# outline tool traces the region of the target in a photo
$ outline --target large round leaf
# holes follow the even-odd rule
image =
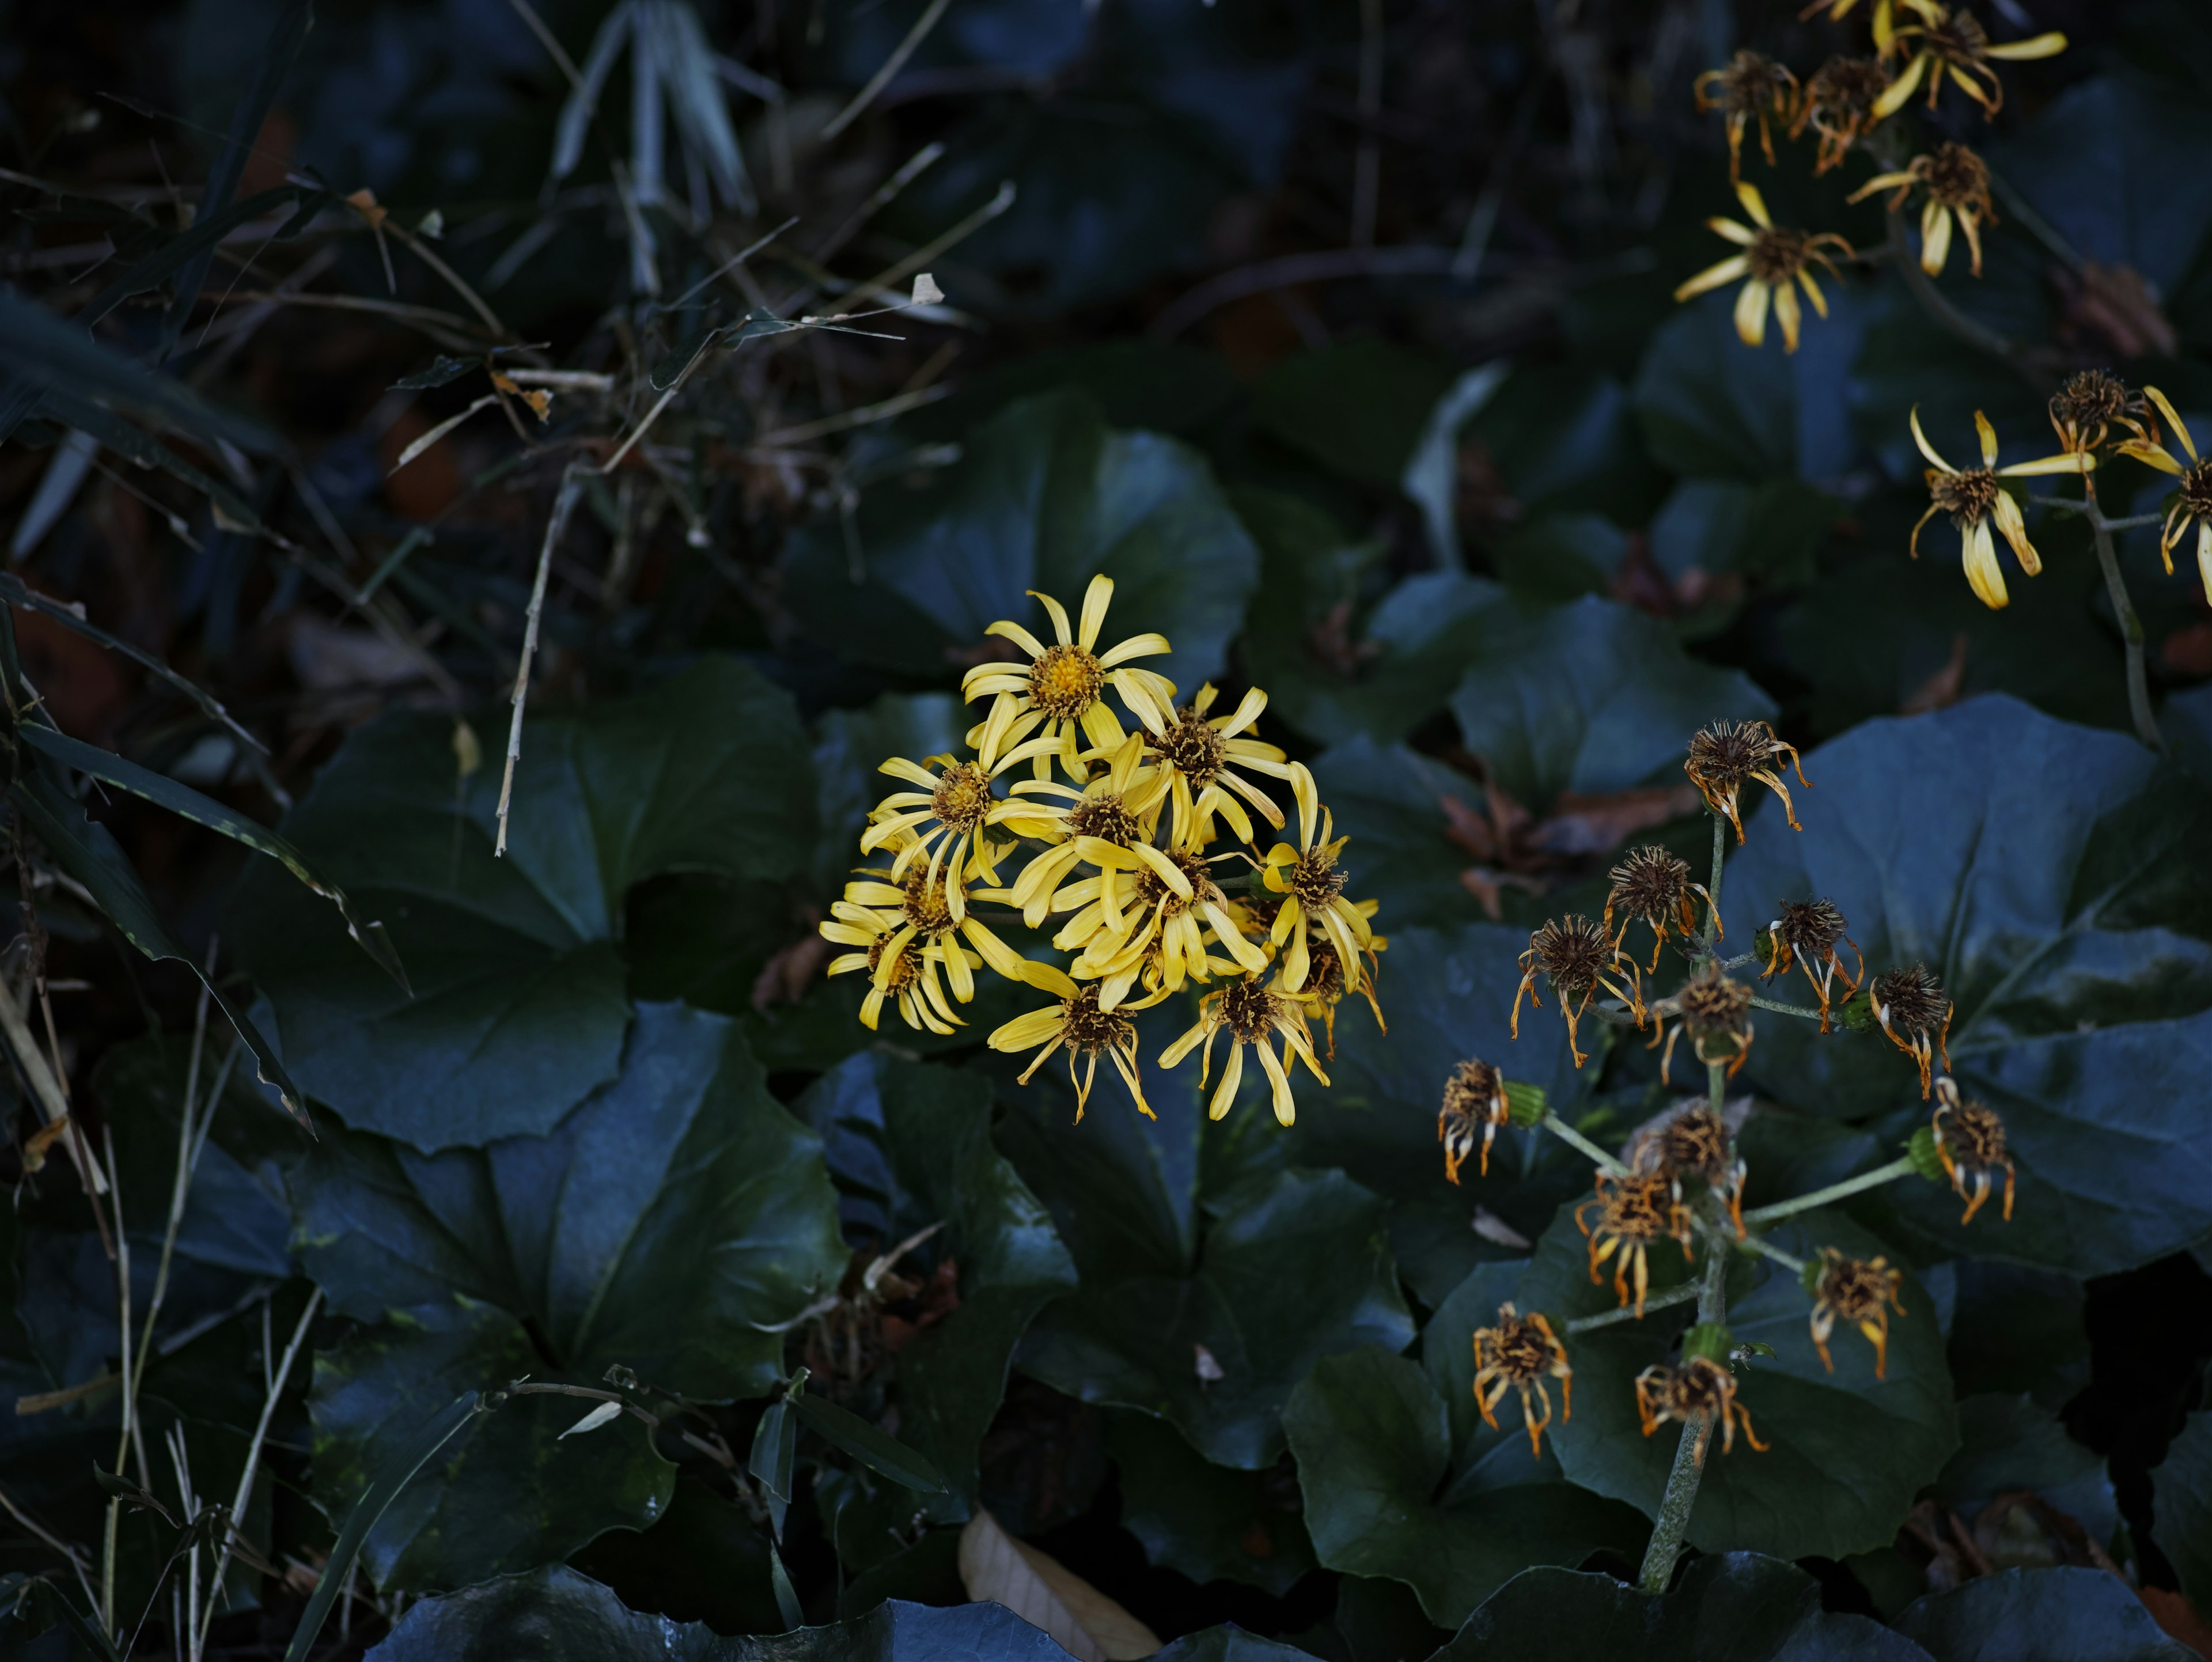
[[[224,931],[273,1007],[285,1060],[304,1087],[356,1128],[403,1139],[425,1150],[548,1129],[617,1068],[630,1013],[617,941],[631,886],[657,874],[688,872],[772,882],[804,873],[812,854],[815,803],[807,742],[788,697],[736,661],[708,658],[647,694],[526,725],[505,857],[493,854],[501,770],[495,758],[467,778],[457,775],[453,722],[417,711],[396,710],[352,737],[284,822],[285,831],[387,924],[416,984],[410,1000],[351,943],[330,908],[281,873],[250,868],[228,911]]]
[[[861,551],[857,563],[844,532],[835,524],[797,537],[781,569],[787,599],[813,636],[851,660],[916,675],[948,679],[983,645],[989,624],[1007,618],[1049,635],[1047,618],[1026,590],[1052,594],[1074,613],[1091,576],[1103,570],[1117,585],[1100,648],[1145,630],[1165,634],[1174,655],[1142,661],[1189,691],[1220,672],[1258,576],[1258,552],[1197,452],[1158,433],[1112,431],[1086,395],[1061,391],[1021,400],[993,417],[972,433],[960,460],[921,492],[886,484],[864,497],[851,533]]]
[[[1841,1323],[1830,1344],[1835,1372],[1825,1369],[1809,1337],[1810,1299],[1794,1275],[1753,1259],[1735,1277],[1752,1283],[1727,1312],[1727,1324],[1738,1340],[1770,1345],[1776,1353],[1741,1365],[1738,1397],[1768,1451],[1754,1451],[1740,1434],[1732,1452],[1723,1452],[1715,1428],[1686,1537],[1704,1551],[1747,1549],[1790,1558],[1817,1555],[1838,1558],[1888,1544],[1923,1486],[1935,1478],[1959,1441],[1942,1338],[1929,1295],[1908,1273],[1899,1294],[1905,1313],[1891,1315],[1887,1379],[1876,1379],[1872,1348]],[[1656,1516],[1676,1451],[1679,1431],[1669,1423],[1648,1438],[1641,1431],[1632,1380],[1645,1366],[1668,1360],[1692,1306],[1683,1303],[1568,1339],[1576,1381],[1574,1416],[1552,1433],[1567,1477]],[[1521,1308],[1544,1310],[1554,1322],[1616,1309],[1609,1269],[1602,1286],[1591,1282],[1586,1243],[1566,1207],[1543,1237],[1520,1288]],[[1882,1245],[1838,1213],[1822,1210],[1788,1221],[1770,1238],[1801,1258],[1827,1245],[1863,1259],[1883,1252]],[[1681,1254],[1670,1242],[1651,1251],[1655,1284],[1680,1281]]]
[[[2197,1109],[2212,1047],[2212,892],[2200,869],[2212,811],[2204,788],[2121,735],[2057,721],[2007,697],[1983,697],[1927,717],[1873,721],[1808,755],[1804,770],[1817,788],[1798,792],[1802,833],[1790,831],[1773,801],[1759,807],[1725,877],[1728,938],[1747,943],[1786,900],[1826,896],[1840,907],[1870,971],[1925,961],[1955,1002],[1948,1048],[1962,1088],[2002,1114],[2021,1182],[2012,1223],[1986,1210],[1967,1231],[1948,1190],[1915,1184],[1884,1193],[1935,1256],[1969,1250],[2023,1258],[2080,1275],[2113,1273],[2183,1247],[2212,1230],[2212,1123]],[[1750,1068],[1777,1096],[1820,1112],[1850,1118],[1919,1103],[1914,1068],[1875,1032],[1820,1037],[1811,1023],[1762,1015]],[[1802,977],[1777,989],[1803,1002]]]
[[[619,1075],[550,1134],[426,1156],[404,1144],[326,1124],[323,1141],[294,1175],[298,1248],[336,1311],[377,1324],[318,1362],[314,1400],[317,1499],[338,1516],[402,1445],[462,1390],[495,1388],[521,1376],[593,1385],[617,1362],[654,1385],[708,1402],[765,1392],[781,1373],[781,1324],[836,1283],[847,1262],[817,1139],[770,1098],[734,1024],[677,1007],[641,1006]],[[448,1586],[562,1557],[607,1527],[644,1527],[667,1505],[673,1471],[628,1420],[564,1444],[555,1439],[583,1409],[574,1399],[510,1402],[464,1448],[421,1478],[370,1536],[364,1555],[380,1585]]]
[[[1152,1564],[1176,1570],[1198,1583],[1226,1579],[1247,1583],[1279,1598],[1315,1566],[1316,1559],[1301,1512],[1297,1486],[1285,1466],[1261,1472],[1235,1470],[1202,1460],[1174,1427],[1144,1414],[1114,1412],[1108,1415],[1107,1442],[1118,1471],[1121,1525],[1139,1538]]]
[[[2047,1569],[2014,1569],[1974,1578],[1949,1591],[1918,1600],[1899,1616],[1895,1629],[1925,1648],[1940,1662],[2189,1662],[2197,1653],[2165,1635],[2125,1581],[2102,1570],[2069,1567]]]

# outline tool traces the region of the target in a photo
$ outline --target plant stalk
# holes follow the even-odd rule
[[[1548,1110],[1541,1123],[1544,1128],[1591,1159],[1599,1167],[1617,1176],[1625,1175],[1627,1170],[1623,1163],[1560,1119]]]
[[[2161,754],[2166,748],[2152,709],[2148,681],[2144,631],[2120,569],[2112,534],[2112,525],[2092,500],[2085,515],[2092,530],[2099,562],[2124,638],[2130,709],[2136,734],[2145,745]]]
[[[1812,1192],[1744,1213],[1746,1228],[1778,1221],[1880,1186],[1898,1178],[1913,1174],[1916,1169],[1911,1157],[1905,1156],[1869,1172]]]
[[[1698,1491],[1703,1467],[1696,1458],[1701,1426],[1691,1422],[1684,1426],[1639,1577],[1640,1588],[1650,1593],[1663,1593],[1670,1584]],[[1725,1318],[1725,1284],[1730,1254],[1709,1248],[1698,1288],[1697,1319],[1700,1324],[1721,1323]]]

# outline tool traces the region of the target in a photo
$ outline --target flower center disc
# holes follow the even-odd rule
[[[1255,980],[1232,983],[1224,989],[1221,1007],[1222,1020],[1239,1041],[1255,1044],[1265,1038],[1277,1014],[1278,1001],[1275,995]]]
[[[1785,283],[1806,264],[1811,238],[1802,231],[1787,228],[1764,228],[1745,253],[1751,275],[1761,283],[1777,286]]]
[[[1078,719],[1095,703],[1104,684],[1104,671],[1097,656],[1081,646],[1058,644],[1049,648],[1034,661],[1028,673],[1029,697],[1035,707],[1054,719]]]
[[[1191,706],[1178,711],[1179,720],[1155,741],[1156,752],[1194,787],[1202,789],[1219,776],[1225,761],[1225,741],[1211,724],[1199,718]]]
[[[932,810],[937,819],[950,831],[957,834],[971,832],[981,825],[992,802],[989,776],[978,764],[963,762],[947,770],[932,795]]]

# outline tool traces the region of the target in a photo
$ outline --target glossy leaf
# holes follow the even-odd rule
[[[1382,340],[1361,338],[1285,357],[1271,365],[1253,390],[1252,417],[1256,426],[1325,468],[1372,489],[1395,490],[1419,440],[1430,411],[1454,380],[1449,364]],[[1355,407],[1369,412],[1362,421],[1347,423],[1344,413]]]
[[[1456,813],[1481,814],[1485,805],[1481,787],[1466,774],[1401,743],[1384,746],[1360,734],[1313,758],[1310,765],[1338,833],[1352,838],[1341,861],[1351,875],[1351,889],[1361,899],[1378,899],[1386,934],[1395,939],[1405,919],[1418,919],[1425,928],[1477,921],[1486,914],[1475,892],[1462,881],[1462,874],[1481,863],[1474,851],[1451,836]]]
[[[1967,1230],[1948,1186],[1907,1183],[1884,1190],[1880,1200],[1929,1252],[1995,1251],[2081,1275],[2112,1273],[2177,1250],[2212,1230],[2212,1129],[2190,1106],[2212,1041],[2212,916],[2195,864],[2212,819],[2212,797],[2123,736],[2061,723],[2008,699],[1990,697],[1914,720],[1873,721],[1806,757],[1815,790],[1799,793],[1803,833],[1790,832],[1772,801],[1758,807],[1747,846],[1729,863],[1725,915],[1729,938],[1748,940],[1784,900],[1826,896],[1841,909],[1870,972],[1923,960],[1955,1001],[1948,1048],[1962,1089],[2002,1113],[2021,1185],[2011,1223],[1987,1211]],[[1761,1020],[1750,1070],[1784,1100],[1842,1118],[1899,1107],[1900,1137],[1924,1114],[1912,1065],[1874,1032],[1819,1038],[1810,1022]]]
[[[317,1497],[332,1509],[345,1506],[423,1403],[464,1387],[495,1388],[522,1376],[595,1386],[617,1362],[655,1387],[707,1402],[763,1393],[781,1376],[780,1324],[836,1281],[845,1264],[816,1139],[770,1098],[732,1023],[672,1006],[641,1007],[620,1075],[549,1135],[425,1157],[401,1143],[335,1129],[294,1178],[301,1252],[337,1311],[377,1323],[318,1361],[314,1399]],[[672,1472],[634,1420],[561,1444],[578,1410],[574,1399],[526,1397],[511,1402],[461,1457],[442,1467],[370,1537],[365,1558],[380,1585],[447,1586],[562,1557],[608,1527],[647,1525],[667,1506]]]
[[[932,1462],[859,1416],[825,1400],[803,1393],[791,1399],[791,1407],[800,1421],[872,1470],[911,1489],[931,1493],[945,1491],[945,1480]]]
[[[1689,733],[1718,717],[1771,717],[1773,701],[1746,676],[1700,663],[1685,654],[1665,624],[1618,603],[1589,596],[1567,606],[1534,615],[1491,641],[1451,696],[1451,707],[1468,748],[1486,758],[1498,783],[1526,807],[1541,810],[1562,790],[1599,795],[1638,785],[1679,767]]]
[[[1457,1485],[1440,1501],[1436,1499],[1451,1464],[1450,1419],[1446,1405],[1419,1365],[1370,1347],[1323,1357],[1294,1393],[1284,1416],[1307,1507],[1307,1525],[1322,1563],[1346,1573],[1392,1577],[1413,1585],[1431,1621],[1455,1627],[1484,1599],[1534,1562],[1574,1567],[1599,1549],[1634,1551],[1646,1531],[1632,1511],[1565,1482],[1520,1446],[1517,1470],[1502,1462],[1490,1481]]]
[[[1297,1482],[1286,1466],[1255,1473],[1204,1462],[1173,1427],[1139,1413],[1114,1412],[1108,1416],[1108,1444],[1117,1467],[1121,1501],[1121,1524],[1141,1542],[1150,1562],[1202,1583],[1223,1579],[1243,1582],[1280,1598],[1316,1562],[1302,1514]]]
[[[709,658],[644,695],[526,725],[507,856],[492,854],[501,770],[495,764],[458,778],[449,720],[399,710],[355,734],[284,821],[284,833],[368,910],[390,918],[394,946],[414,967],[417,996],[409,1001],[366,965],[327,911],[275,874],[249,871],[233,901],[225,930],[272,1005],[286,1056],[308,1089],[356,1128],[403,1139],[425,1150],[546,1130],[617,1069],[630,1011],[618,942],[629,889],[659,874],[690,872],[772,881],[799,874],[812,856],[813,787],[805,739],[788,698],[748,667]]]
[[[1494,1655],[1522,1662],[1576,1662],[1601,1657],[1608,1662],[1927,1662],[1927,1651],[1865,1616],[1823,1610],[1819,1582],[1795,1565],[1750,1552],[1729,1552],[1692,1561],[1672,1591],[1656,1598],[1608,1575],[1534,1568],[1509,1583],[1476,1610],[1434,1662],[1485,1662]]]
[[[2100,1569],[2059,1568],[2049,1569],[2014,1569],[1972,1578],[1952,1591],[1918,1600],[1897,1617],[1896,1630],[1922,1646],[1939,1662],[2188,1662],[2195,1653],[2164,1635],[2126,1582]]]
[[[1780,1557],[1840,1556],[1887,1545],[1923,1487],[1936,1477],[1959,1442],[1942,1338],[1928,1293],[1906,1272],[1899,1294],[1905,1313],[1891,1312],[1886,1379],[1876,1379],[1872,1347],[1840,1324],[1829,1343],[1835,1372],[1825,1369],[1809,1337],[1810,1299],[1795,1275],[1760,1260],[1747,1260],[1725,1318],[1736,1342],[1770,1344],[1776,1355],[1739,1365],[1739,1398],[1768,1451],[1753,1450],[1742,1436],[1724,1453],[1715,1433],[1686,1537],[1704,1552],[1758,1551]],[[1648,1438],[1642,1434],[1632,1381],[1646,1365],[1674,1359],[1670,1346],[1688,1322],[1688,1306],[1678,1305],[1568,1339],[1576,1379],[1575,1415],[1550,1434],[1567,1478],[1655,1515],[1675,1452],[1679,1428],[1666,1423]],[[1609,1264],[1603,1286],[1591,1282],[1586,1245],[1567,1206],[1542,1238],[1519,1289],[1522,1310],[1544,1310],[1554,1322],[1616,1309]],[[1829,1245],[1862,1259],[1884,1253],[1883,1245],[1831,1209],[1807,1214],[1777,1228],[1768,1239],[1802,1259]],[[1650,1252],[1655,1290],[1683,1278],[1680,1249],[1663,1242]]]
[[[1221,670],[1258,575],[1258,553],[1197,452],[1159,434],[1111,430],[1087,397],[1066,391],[1017,401],[972,433],[960,460],[921,492],[886,484],[864,496],[852,532],[863,555],[857,568],[843,531],[835,523],[799,534],[781,568],[788,600],[808,627],[848,660],[937,679],[980,649],[990,623],[1008,618],[1049,636],[1049,622],[1025,590],[1051,593],[1074,613],[1091,575],[1106,570],[1117,584],[1100,649],[1145,630],[1165,634],[1175,654],[1159,663],[1188,693]]]

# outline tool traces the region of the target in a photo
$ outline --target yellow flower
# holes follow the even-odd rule
[[[1101,700],[1109,685],[1141,722],[1156,732],[1165,730],[1176,697],[1173,683],[1157,673],[1128,667],[1128,660],[1170,652],[1166,638],[1154,632],[1131,636],[1103,653],[1095,650],[1115,584],[1103,574],[1092,579],[1084,598],[1078,633],[1072,633],[1066,612],[1056,600],[1036,591],[1028,592],[1045,607],[1055,627],[1055,642],[1047,647],[1018,624],[1003,620],[991,624],[985,633],[1006,637],[1030,656],[1026,668],[996,661],[976,665],[962,678],[964,698],[994,697],[988,717],[967,735],[967,741],[988,764],[1005,746],[1018,743],[1040,727],[1053,742],[1036,754],[1038,777],[1046,777],[1047,757],[1055,750],[1072,776],[1080,779],[1079,734],[1103,754],[1117,751],[1124,736],[1118,721]]]
[[[1965,471],[1953,467],[1935,451],[1920,426],[1916,405],[1909,418],[1917,447],[1933,466],[1924,474],[1933,501],[1913,529],[1909,551],[1917,559],[1918,531],[1939,512],[1948,514],[1961,533],[1961,551],[1966,575],[1977,596],[1993,610],[2008,605],[2008,586],[1995,554],[1990,525],[2004,534],[2027,575],[2039,575],[2042,563],[2028,539],[2018,504],[2000,487],[2000,478],[2071,472],[2094,466],[2093,457],[2059,454],[1997,468],[1997,437],[1983,411],[1974,412],[1983,466]]]
[[[1262,974],[1268,967],[1267,955],[1242,933],[1239,916],[1212,877],[1207,861],[1197,854],[1176,847],[1164,852],[1145,849],[1182,881],[1180,888],[1169,881],[1160,867],[1149,863],[1137,870],[1103,869],[1095,883],[1096,898],[1055,939],[1055,945],[1082,949],[1070,971],[1079,977],[1096,976],[1103,979],[1102,1001],[1107,1009],[1117,1007],[1142,971],[1163,992],[1179,991],[1187,976],[1204,982],[1217,970]],[[1209,955],[1209,925],[1212,941],[1220,945],[1234,961],[1224,962]],[[1090,898],[1092,884],[1071,885],[1070,899]]]
[[[921,947],[904,942],[902,951],[891,950],[896,931],[884,930],[871,934],[866,925],[841,916],[819,926],[822,937],[836,943],[863,947],[833,959],[826,972],[831,976],[864,970],[870,972],[872,984],[863,1001],[860,1020],[872,1031],[876,1028],[883,1002],[892,999],[908,1026],[947,1037],[963,1023],[953,1013],[938,981],[938,969],[960,958],[963,977],[981,962],[949,937]]]
[[[1347,989],[1358,989],[1366,973],[1362,954],[1368,947],[1372,932],[1358,905],[1342,896],[1347,875],[1334,864],[1349,837],[1331,839],[1333,817],[1320,803],[1316,782],[1304,764],[1291,764],[1289,775],[1299,811],[1299,840],[1297,846],[1279,843],[1267,852],[1262,879],[1268,890],[1286,895],[1272,925],[1271,939],[1278,947],[1288,947],[1282,959],[1285,990],[1296,994],[1304,987],[1310,963],[1309,928],[1333,947],[1343,968]]]
[[[1895,28],[1891,42],[1882,48],[1885,57],[1896,49],[1913,53],[1904,70],[1876,102],[1875,113],[1883,119],[1900,109],[1925,79],[1928,89],[1927,107],[1934,110],[1947,77],[1982,107],[1992,119],[2002,105],[2002,85],[1990,60],[2024,61],[2051,57],[2065,50],[2069,41],[2063,33],[2049,32],[2019,41],[1991,45],[1981,22],[1966,11],[1949,12],[1931,0],[1908,0],[1921,20]]]
[[[887,990],[902,972],[901,959],[907,953],[939,947],[948,949],[938,954],[957,1000],[970,1002],[975,993],[969,953],[951,950],[961,937],[974,949],[979,961],[1008,979],[1023,980],[1025,962],[967,908],[963,892],[959,917],[955,916],[946,874],[915,863],[899,880],[887,871],[860,870],[832,907],[832,921],[820,926],[825,939],[862,947],[885,939],[871,971],[877,988]],[[950,890],[965,891],[964,878],[951,883]],[[992,891],[981,898],[998,899],[1005,898]]]
[[[2186,455],[2185,464],[2154,441],[2141,437],[2125,441],[2117,447],[2121,454],[2131,456],[2179,479],[2179,492],[2167,515],[2160,543],[2166,573],[2173,571],[2172,554],[2192,522],[2197,526],[2197,560],[2206,595],[2212,598],[2212,462],[2200,458],[2190,432],[2162,391],[2147,386],[2142,391],[2170,423]]]
[[[995,851],[983,834],[988,828],[1020,815],[1024,806],[1018,800],[996,797],[992,788],[995,777],[1049,741],[1039,740],[1009,750],[992,765],[939,754],[921,764],[903,758],[890,758],[878,770],[920,788],[888,795],[872,811],[859,846],[864,855],[888,846],[897,849],[890,875],[894,881],[903,881],[907,870],[927,853],[930,883],[935,883],[941,869],[956,878],[949,894],[955,922],[964,919],[966,877],[977,872],[995,882]]]
[[[1193,703],[1176,709],[1174,721],[1151,739],[1152,754],[1170,776],[1173,808],[1172,838],[1180,846],[1200,848],[1215,838],[1212,816],[1219,813],[1245,843],[1254,841],[1251,823],[1231,792],[1244,798],[1278,831],[1285,823],[1283,813],[1264,792],[1235,771],[1237,767],[1287,781],[1291,776],[1283,750],[1248,735],[1267,704],[1267,695],[1256,687],[1249,690],[1235,711],[1227,716],[1208,717],[1217,691],[1210,683],[1202,687]]]
[[[1068,1053],[1070,1077],[1078,1092],[1078,1123],[1083,1117],[1100,1054],[1107,1056],[1121,1075],[1137,1106],[1147,1117],[1156,1117],[1141,1093],[1136,1028],[1127,1018],[1102,1009],[1096,985],[1079,986],[1060,971],[1031,960],[1025,965],[1025,980],[1059,997],[1058,1004],[1018,1017],[995,1030],[987,1041],[991,1049],[1005,1052],[1036,1051],[1018,1080],[1025,1085],[1048,1057],[1062,1048]],[[1077,1056],[1085,1058],[1084,1072],[1076,1073]]]
[[[1794,113],[1799,88],[1796,78],[1788,69],[1757,52],[1738,51],[1725,67],[1702,72],[1693,82],[1694,99],[1699,111],[1723,111],[1730,159],[1729,176],[1732,183],[1739,179],[1741,143],[1748,122],[1756,118],[1762,152],[1770,167],[1776,164],[1769,120],[1789,121]]]
[[[1872,15],[1874,40],[1878,50],[1886,54],[1890,51],[1895,31],[1894,16],[1897,5],[1900,3],[1929,21],[1940,20],[1943,10],[1936,0],[1875,0]],[[1825,12],[1831,21],[1840,20],[1855,9],[1858,0],[1813,0],[1800,15],[1805,20]]]
[[[1920,219],[1922,269],[1931,276],[1940,275],[1946,265],[1954,222],[1970,247],[1972,275],[1981,276],[1983,255],[1978,230],[1983,222],[1996,222],[1988,169],[1978,155],[1966,145],[1947,143],[1933,152],[1916,156],[1905,169],[1876,175],[1848,198],[1855,203],[1887,188],[1895,191],[1889,208],[1899,209],[1916,186],[1927,192]]]
[[[1838,234],[1775,228],[1757,187],[1740,180],[1734,188],[1753,225],[1719,216],[1707,219],[1708,228],[1745,249],[1686,280],[1674,293],[1678,303],[1741,277],[1746,279],[1734,309],[1739,338],[1753,347],[1762,344],[1770,305],[1783,332],[1786,352],[1797,349],[1802,318],[1793,279],[1819,315],[1827,316],[1825,297],[1808,268],[1816,262],[1835,275],[1835,266],[1824,250],[1832,245],[1850,258],[1850,246]]]
[[[1217,1034],[1224,1030],[1231,1034],[1231,1048],[1224,1075],[1209,1103],[1209,1117],[1218,1121],[1233,1105],[1242,1075],[1245,1048],[1255,1050],[1272,1086],[1273,1111],[1279,1123],[1287,1127],[1294,1123],[1295,1112],[1288,1068],[1300,1060],[1322,1086],[1330,1083],[1314,1056],[1301,999],[1278,985],[1270,988],[1254,977],[1206,994],[1200,1002],[1200,1019],[1161,1055],[1160,1066],[1171,1069],[1203,1042],[1201,1088],[1210,1075],[1211,1047]],[[1271,1044],[1279,1034],[1284,1053],[1279,1060]]]
[[[1003,821],[1010,831],[1050,844],[1030,861],[1010,887],[1013,904],[1022,908],[1027,926],[1039,927],[1054,907],[1059,885],[1085,861],[1106,871],[1121,868],[1168,867],[1164,856],[1149,846],[1167,790],[1168,779],[1161,770],[1143,769],[1144,747],[1139,735],[1131,734],[1121,740],[1107,769],[1079,789],[1050,780],[1023,781],[1012,787],[1014,800]],[[1066,799],[1061,804],[1037,801],[1039,795]]]
[[[1324,941],[1311,947],[1308,973],[1300,994],[1324,1024],[1327,1056],[1334,1059],[1334,1026],[1337,1008],[1350,991],[1357,990],[1366,999],[1380,1032],[1389,1032],[1375,992],[1379,954],[1389,947],[1386,937],[1370,934],[1367,945],[1365,967],[1356,989],[1348,985],[1343,965],[1334,947]],[[1354,903],[1362,916],[1370,921],[1379,909],[1379,901],[1371,898]]]

